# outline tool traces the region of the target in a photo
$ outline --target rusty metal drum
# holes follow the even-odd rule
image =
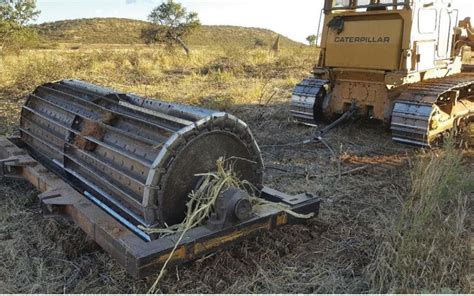
[[[235,159],[235,170],[241,179],[246,180],[258,188],[262,188],[263,164],[259,148],[248,126],[237,118],[227,113],[140,97],[132,94],[121,93],[110,89],[75,80],[65,80],[46,84],[37,88],[28,98],[22,109],[20,130],[22,140],[31,154],[45,166],[59,175],[81,193],[93,196],[136,225],[150,226],[175,224],[181,222],[185,214],[188,194],[199,184],[199,174],[215,171],[216,161],[222,157]]]

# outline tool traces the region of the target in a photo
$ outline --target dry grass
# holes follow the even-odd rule
[[[295,83],[308,74],[317,54],[313,48],[282,49],[281,54],[275,55],[264,49],[246,50],[242,48],[204,48],[195,50],[190,59],[179,53],[172,53],[160,48],[74,51],[62,50],[24,51],[19,56],[9,55],[0,58],[0,93],[7,98],[15,98],[27,94],[40,84],[66,78],[75,78],[93,82],[142,95],[192,104],[197,104],[219,109],[226,109],[236,104],[248,104],[266,100],[272,96],[276,97],[287,96]]]
[[[376,260],[369,266],[368,271],[374,292],[409,293],[417,292],[434,293],[469,293],[469,285],[468,281],[470,252],[469,234],[466,228],[468,203],[474,191],[474,175],[462,165],[462,153],[453,148],[453,144],[448,141],[443,151],[429,153],[420,157],[413,170],[412,174],[411,191],[405,201],[400,215],[391,228],[385,233],[386,237],[384,242],[378,247]]]

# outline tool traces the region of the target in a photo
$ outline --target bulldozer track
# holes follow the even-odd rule
[[[463,73],[449,77],[429,80],[410,85],[395,102],[394,108],[392,114],[392,121],[391,128],[394,141],[422,146],[430,146],[437,138],[448,130],[433,129],[431,125],[432,118],[437,111],[439,105],[446,104],[453,104],[453,99],[458,104],[464,104],[465,108],[457,114],[453,114],[451,119],[455,125],[459,119],[468,118],[474,115],[474,110],[472,106],[474,91],[474,73]]]
[[[318,115],[317,113],[322,112],[322,104],[327,91],[328,80],[319,79],[311,77],[304,80],[296,86],[291,98],[291,116],[298,122],[309,125],[314,125]],[[321,109],[319,112],[317,108]]]

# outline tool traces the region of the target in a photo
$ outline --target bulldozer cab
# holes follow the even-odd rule
[[[327,68],[341,68],[390,71],[420,72],[445,66],[450,63],[453,57],[453,29],[457,22],[458,15],[457,10],[451,8],[451,0],[326,0],[323,11],[324,15],[323,31],[321,37],[322,58],[319,66]]]

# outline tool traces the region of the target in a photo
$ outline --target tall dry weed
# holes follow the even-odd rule
[[[468,292],[468,285],[467,276],[469,272],[469,237],[466,228],[466,219],[468,203],[472,199],[474,190],[474,175],[463,166],[463,160],[461,151],[455,149],[452,140],[448,140],[443,151],[437,152],[429,152],[421,157],[415,165],[412,174],[411,190],[403,205],[399,218],[394,223],[386,232],[386,236],[382,244],[377,248],[375,261],[367,267],[367,273],[372,285],[373,292],[380,293],[447,293]]]

